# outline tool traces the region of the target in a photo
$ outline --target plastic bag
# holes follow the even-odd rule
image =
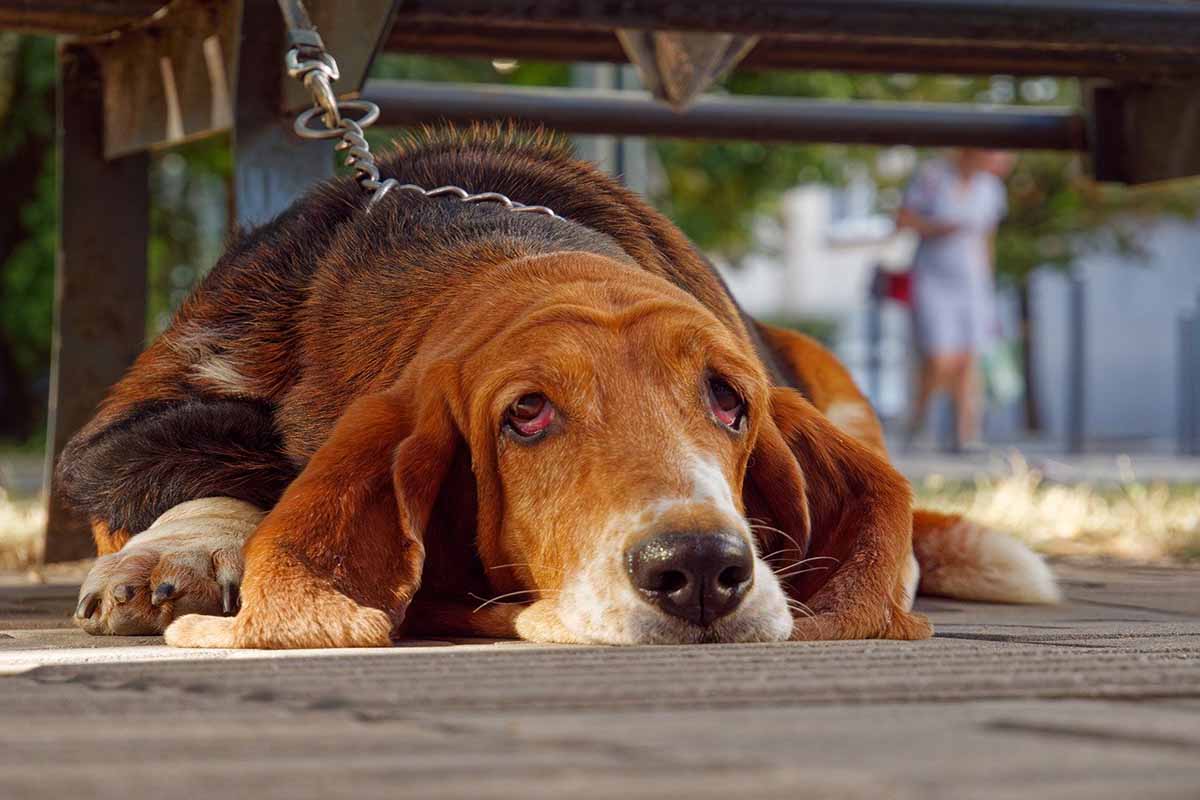
[[[1021,366],[1021,356],[1018,342],[1012,338],[995,342],[982,359],[981,363],[987,395],[990,402],[1003,405],[1018,400],[1023,394],[1025,389],[1023,372]]]

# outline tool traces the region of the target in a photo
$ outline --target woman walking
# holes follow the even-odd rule
[[[913,265],[912,299],[915,337],[920,356],[918,384],[907,435],[910,444],[923,430],[930,400],[935,393],[946,390],[952,397],[956,418],[956,449],[977,450],[983,447],[980,439],[981,395],[978,386],[978,362],[995,324],[993,271],[995,231],[1007,208],[1003,180],[1013,167],[1014,157],[1002,151],[962,149],[945,158],[935,159],[921,165],[906,192],[897,220],[898,227],[914,230],[920,238]]]

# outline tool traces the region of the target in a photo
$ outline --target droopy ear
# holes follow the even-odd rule
[[[797,460],[773,419],[768,419],[761,425],[757,442],[749,462],[743,488],[743,499],[746,516],[752,523],[763,552],[778,553],[779,561],[798,562],[807,551],[811,536],[811,526],[804,477]]]
[[[793,633],[794,639],[923,638],[931,634],[927,621],[902,609],[901,572],[911,550],[911,492],[907,481],[878,455],[837,428],[794,389],[772,388],[772,419],[764,424],[748,471],[746,500],[747,516],[765,515],[769,526],[780,529],[791,541],[760,528],[766,546],[795,557],[795,574],[784,583],[790,596],[805,603],[813,615],[797,618]]]
[[[330,436],[247,543],[241,610],[234,620],[184,617],[173,626],[168,642],[179,645],[287,648],[367,646],[388,645],[419,585],[424,559],[423,538],[440,486],[455,453],[459,437],[441,395],[432,392],[419,404],[412,401],[411,392],[393,390],[359,399],[346,410]]]

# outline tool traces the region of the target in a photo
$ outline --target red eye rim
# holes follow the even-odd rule
[[[741,431],[746,415],[745,402],[737,391],[729,382],[722,378],[713,376],[708,379],[707,386],[710,409],[716,419],[724,426],[734,431]]]
[[[517,438],[523,440],[533,440],[543,435],[557,417],[553,404],[542,394],[534,392],[522,395],[512,402],[505,412],[504,427]]]

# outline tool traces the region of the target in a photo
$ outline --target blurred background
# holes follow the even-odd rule
[[[998,345],[1007,356],[1005,374],[987,376],[986,452],[956,455],[945,452],[952,426],[948,408],[934,408],[931,440],[914,448],[899,441],[913,398],[914,351],[909,310],[902,301],[871,291],[879,274],[901,273],[910,266],[917,238],[895,229],[894,218],[914,167],[935,154],[910,148],[575,137],[576,150],[650,198],[710,256],[749,313],[820,337],[848,364],[888,427],[895,457],[927,504],[968,512],[1019,533],[1046,551],[1157,559],[1200,558],[1200,476],[1190,427],[1198,360],[1185,350],[1183,330],[1197,314],[1200,276],[1200,182],[1182,181],[1130,190],[1088,182],[1078,155],[1023,152],[1007,180],[1008,212],[996,235]],[[51,39],[0,32],[0,166],[6,179],[0,210],[0,567],[23,567],[36,562],[44,513],[40,502],[55,258],[54,44]],[[156,156],[152,170],[152,217],[147,340],[161,332],[190,288],[217,259],[230,228],[228,142],[217,136]],[[1073,79],[740,71],[720,82],[719,93],[833,99],[964,102],[988,105],[1078,106],[1081,88]],[[629,89],[640,85],[633,67],[449,59],[387,54],[376,63],[371,76],[523,85]],[[389,134],[375,130],[374,146],[382,147]]]

